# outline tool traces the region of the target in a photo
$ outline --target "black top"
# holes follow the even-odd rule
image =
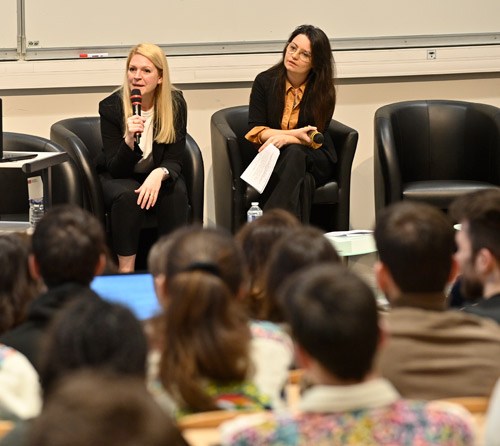
[[[283,104],[284,98],[280,100],[275,94],[281,90],[276,87],[277,78],[274,72],[268,70],[257,75],[252,87],[249,108],[249,122],[250,128],[257,126],[266,126],[275,129],[281,129],[281,123],[283,115]],[[297,128],[313,125],[314,121],[310,104],[313,104],[313,98],[309,98],[309,92],[307,84],[305,90],[300,106]],[[332,163],[337,162],[337,156],[333,142],[327,130],[333,115],[333,108],[332,113],[324,124],[317,126],[319,132],[323,133],[325,139],[323,144],[320,148],[324,151]]]
[[[100,170],[109,172],[113,178],[126,178],[133,175],[135,166],[142,156],[142,151],[136,142],[133,152],[125,142],[124,136],[123,107],[121,93],[121,89],[99,102],[99,109],[103,142],[104,162]],[[169,179],[175,181],[180,174],[182,165],[182,157],[185,150],[186,139],[187,107],[181,90],[172,90],[172,98],[177,104],[177,117],[174,124],[176,131],[176,141],[169,144],[163,144],[153,141],[152,151],[154,168],[166,167],[170,174]]]

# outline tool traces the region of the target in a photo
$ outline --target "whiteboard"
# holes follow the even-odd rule
[[[35,41],[40,49],[82,48],[123,46],[130,47],[138,43],[147,41],[162,45],[185,45],[215,43],[284,41],[295,27],[304,23],[310,23],[323,29],[330,39],[341,39],[376,38],[399,36],[424,36],[457,35],[500,33],[500,0],[494,0],[327,0],[255,0],[251,1],[227,0],[91,0],[78,1],[57,0],[25,0],[25,25],[27,41]]]
[[[15,52],[17,48],[17,0],[1,0],[2,11],[2,24],[0,27],[0,57],[5,58],[8,54],[8,52]]]

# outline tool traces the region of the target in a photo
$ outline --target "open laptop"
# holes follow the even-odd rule
[[[160,313],[162,309],[157,299],[154,289],[152,274],[138,272],[129,274],[111,274],[96,276],[91,283],[91,288],[105,300],[115,303],[119,303],[129,308],[139,320],[143,320],[148,319]]]
[[[35,153],[14,151],[3,151],[3,126],[2,119],[3,113],[2,104],[2,100],[0,97],[0,163],[5,162],[11,162],[15,161],[35,158],[38,155]]]

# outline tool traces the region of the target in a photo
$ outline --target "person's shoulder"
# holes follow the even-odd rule
[[[464,444],[473,444],[474,430],[475,423],[471,413],[462,406],[451,402],[440,400],[430,401],[420,402],[420,410],[429,428],[438,432],[448,432],[452,431],[456,435],[457,441],[460,437],[465,440],[470,439],[470,442],[461,443]],[[452,444],[461,444],[457,442]]]
[[[426,444],[438,444],[442,446],[474,445],[475,429],[474,420],[469,412],[460,405],[441,400],[430,401],[407,399],[400,399],[390,405],[375,411],[375,418],[383,420],[391,425],[391,430],[399,436],[411,435],[414,444],[420,444],[424,439]]]
[[[117,90],[99,102],[99,111],[104,110],[110,108],[116,108],[117,106],[121,106],[122,99],[122,95],[121,90]]]
[[[262,72],[257,75],[254,82],[268,82],[272,79],[276,78],[276,74],[274,70],[269,69],[267,70]]]

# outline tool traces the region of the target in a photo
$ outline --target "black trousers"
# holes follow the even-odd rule
[[[315,150],[307,146],[296,144],[292,144],[282,148],[277,162],[268,184],[260,197],[260,204],[264,211],[274,208],[281,208],[293,213],[302,223],[309,223],[309,219],[314,191],[318,187],[333,179],[333,166],[330,160],[322,149]]]
[[[159,236],[170,233],[177,228],[187,224],[188,220],[189,206],[186,186],[182,176],[175,181],[167,180],[161,186],[155,206],[146,211],[137,204],[138,194],[133,191],[140,187],[147,175],[138,174],[131,178],[115,179],[107,174],[101,175],[105,205],[110,215],[113,249],[117,255],[126,256],[136,254],[138,250],[140,232],[146,212],[155,212],[157,216]]]

